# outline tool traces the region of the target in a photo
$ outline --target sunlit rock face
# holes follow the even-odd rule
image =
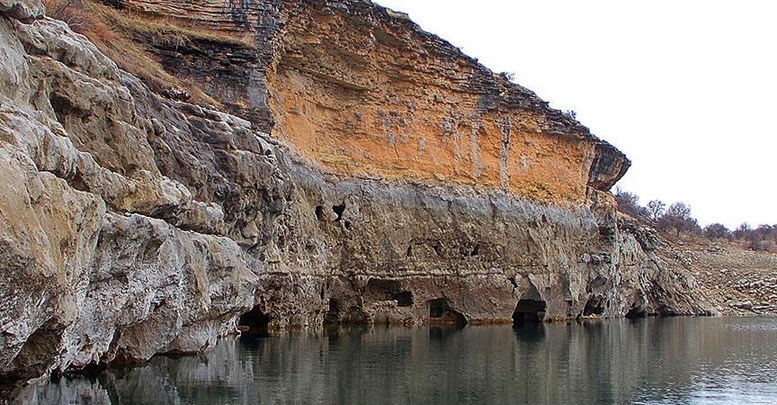
[[[151,12],[220,31],[253,33],[256,46],[254,58],[231,48],[214,49],[206,43],[177,48],[172,57],[164,43],[155,45],[157,54],[178,74],[206,83],[210,92],[241,112],[248,105],[247,115],[263,130],[292,145],[296,153],[337,175],[424,181],[430,183],[505,190],[535,201],[576,205],[585,204],[587,187],[607,191],[625,173],[630,163],[620,151],[593,136],[570,115],[554,110],[529,90],[509,82],[504,74],[495,74],[443,40],[422,30],[404,15],[364,1],[241,1],[240,12],[222,2],[206,1],[197,10],[182,16],[177,2],[127,0],[122,6],[142,12]],[[256,111],[272,111],[271,122],[261,118],[266,116]],[[217,56],[203,61],[200,56],[204,51]]]
[[[395,323],[483,323],[657,314],[696,314],[708,311],[681,259],[664,249],[651,231],[616,215],[609,189],[626,171],[630,161],[570,117],[552,109],[536,95],[492,73],[444,41],[423,31],[401,15],[366,2],[245,2],[242,9],[210,2],[184,18],[254,35],[255,46],[240,50],[216,43],[182,46],[175,57],[161,50],[160,42],[150,46],[174,74],[199,80],[229,111],[162,98],[117,66],[84,37],[71,32],[65,23],[42,16],[40,4],[28,0],[0,6],[0,177],[0,326],[0,374],[9,379],[36,377],[51,371],[105,363],[144,361],[157,353],[206,351],[219,336],[236,332],[238,322],[267,330],[318,329],[326,322]],[[177,12],[176,2],[130,1],[119,5],[161,15]]]

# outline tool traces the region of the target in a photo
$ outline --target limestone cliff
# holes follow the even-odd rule
[[[402,15],[364,1],[305,1],[203,2],[185,17],[223,31],[251,32],[255,37],[251,47],[203,39],[184,42],[173,51],[166,41],[150,42],[148,48],[173,75],[194,81],[230,112],[155,94],[142,81],[120,68],[85,37],[72,32],[65,23],[44,16],[36,0],[3,0],[0,9],[0,176],[0,326],[0,373],[8,380],[108,363],[145,361],[157,353],[205,351],[218,337],[236,332],[237,322],[277,330],[320,327],[326,322],[398,323],[449,322],[481,323],[655,314],[705,314],[705,299],[691,292],[695,285],[679,258],[663,251],[654,232],[617,215],[608,191],[630,165],[624,155],[527,90],[491,72],[444,41],[419,29]],[[126,0],[113,5],[154,15],[177,14],[182,6],[175,2]]]
[[[587,187],[607,191],[625,172],[631,164],[620,151],[595,137],[573,118],[551,108],[531,91],[509,82],[503,74],[495,74],[443,40],[422,30],[405,16],[365,1],[265,1],[241,3],[241,18],[234,18],[235,10],[219,1],[204,1],[198,9],[182,17],[178,2],[127,0],[121,6],[138,11],[182,19],[187,23],[229,32],[240,30],[254,33],[257,48],[253,59],[231,49],[215,49],[209,44],[200,43],[190,46],[154,41],[153,49],[174,73],[205,84],[208,92],[232,107],[235,113],[250,117],[258,127],[293,146],[295,152],[329,172],[354,177],[413,180],[481,188],[500,188],[533,200],[559,204],[580,205],[586,201]],[[256,111],[272,111],[271,121],[258,118],[267,115]],[[221,57],[203,60],[202,53],[217,54]]]

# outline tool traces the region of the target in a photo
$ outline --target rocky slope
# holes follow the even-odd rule
[[[629,166],[625,156],[528,91],[485,69],[450,45],[415,26],[403,16],[364,1],[246,2],[239,9],[209,2],[189,18],[212,22],[220,30],[254,30],[257,46],[240,51],[214,43],[190,43],[171,54],[161,42],[149,47],[175,75],[196,80],[231,113],[159,96],[60,21],[45,17],[35,0],[2,0],[0,8],[0,102],[0,223],[0,374],[9,381],[108,363],[145,361],[156,353],[205,351],[218,337],[236,332],[237,324],[272,329],[319,328],[326,322],[400,323],[445,322],[479,323],[668,314],[703,314],[712,310],[681,259],[660,243],[653,231],[617,214],[609,190]],[[176,2],[120,2],[155,13],[175,11]]]
[[[723,239],[712,240],[689,237],[682,237],[670,242],[672,251],[681,258],[711,301],[716,307],[716,312],[725,315],[749,316],[754,315],[777,316],[777,255],[769,252],[748,250],[743,248],[740,243],[727,241]]]

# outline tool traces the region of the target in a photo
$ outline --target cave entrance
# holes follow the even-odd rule
[[[514,325],[522,325],[526,323],[538,323],[544,320],[546,308],[546,302],[541,297],[535,286],[531,283],[529,290],[524,293],[516,305],[512,318],[513,318]]]
[[[523,299],[518,301],[513,314],[513,320],[515,324],[522,324],[527,322],[536,323],[541,322],[544,318],[546,307],[545,301],[527,299]]]
[[[587,316],[602,315],[604,314],[604,303],[600,297],[592,297],[587,301],[583,311],[583,316]]]
[[[336,218],[335,221],[339,221],[341,220],[346,208],[346,205],[347,204],[343,203],[338,205],[333,205],[332,208],[335,214],[336,214]]]
[[[431,319],[438,319],[443,317],[445,310],[446,304],[444,299],[436,299],[429,302],[430,316]]]
[[[341,319],[341,306],[339,300],[330,297],[329,302],[328,310],[324,317],[324,325],[330,325],[339,323]]]
[[[370,279],[367,284],[364,295],[365,301],[369,302],[390,301],[396,301],[398,307],[409,307],[413,305],[413,295],[411,291],[405,290],[402,288],[402,284],[399,280],[383,279]]]
[[[636,305],[635,305],[624,315],[628,319],[638,319],[647,317],[647,312],[642,306]]]
[[[268,332],[268,328],[270,320],[269,316],[259,309],[258,305],[239,317],[238,328],[243,334],[252,335],[266,335]]]
[[[427,302],[429,310],[429,316],[428,323],[435,324],[445,324],[462,325],[466,324],[466,318],[461,313],[450,308],[447,299],[439,298]]]
[[[413,305],[413,299],[412,292],[408,291],[403,291],[393,295],[392,299],[397,301],[397,306],[402,307],[409,307]]]

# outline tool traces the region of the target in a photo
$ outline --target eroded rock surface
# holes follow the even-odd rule
[[[160,98],[62,22],[28,13],[41,5],[26,3],[0,8],[0,102],[0,294],[0,374],[8,379],[31,378],[51,372],[109,363],[145,361],[156,353],[205,351],[219,336],[237,332],[237,323],[277,330],[320,327],[326,322],[396,323],[451,322],[481,323],[602,317],[709,313],[709,307],[680,259],[664,252],[653,232],[617,215],[608,189],[628,168],[628,159],[571,118],[553,110],[532,93],[493,74],[446,43],[422,31],[400,15],[366,2],[266,2],[253,2],[246,15],[222,24],[248,24],[266,44],[259,46],[246,68],[259,84],[228,96],[251,101],[232,112],[245,112],[245,119],[211,108]],[[146,12],[162,12],[175,3],[147,2]],[[224,75],[213,83],[224,91],[232,86]],[[365,48],[357,52],[347,46],[361,39]],[[343,50],[339,58],[327,59],[334,48]]]
[[[53,369],[76,368],[117,359],[140,362],[158,352],[202,350],[218,336],[234,331],[234,319],[252,306],[258,268],[235,241],[223,235],[227,228],[221,206],[196,199],[184,185],[160,173],[152,144],[156,133],[166,129],[145,112],[150,107],[143,102],[157,103],[153,107],[188,123],[188,118],[173,106],[164,105],[133,78],[118,70],[113,62],[60,21],[42,18],[30,23],[4,17],[0,21],[0,46],[4,55],[0,117],[0,168],[3,178],[0,205],[0,287],[2,291],[0,357],[1,373],[10,378],[35,377]],[[213,113],[212,120],[223,132],[238,131],[244,121]],[[193,138],[191,127],[180,129]],[[167,121],[172,131],[177,131],[172,119]]]
[[[173,18],[233,33],[238,30],[254,34],[257,50],[247,51],[200,42],[185,46],[156,40],[152,48],[167,67],[177,74],[205,84],[207,91],[223,101],[233,112],[249,117],[258,128],[293,146],[295,152],[337,175],[402,180],[413,179],[429,183],[506,190],[534,201],[574,205],[585,204],[588,187],[606,191],[625,173],[631,163],[619,150],[595,137],[570,115],[554,109],[529,90],[508,81],[507,75],[494,73],[447,42],[423,30],[405,16],[365,1],[249,1],[242,3],[243,20],[231,20],[233,10],[219,2],[205,1],[200,8],[182,17],[176,1],[127,0],[123,7]],[[273,112],[268,120],[264,111]]]

